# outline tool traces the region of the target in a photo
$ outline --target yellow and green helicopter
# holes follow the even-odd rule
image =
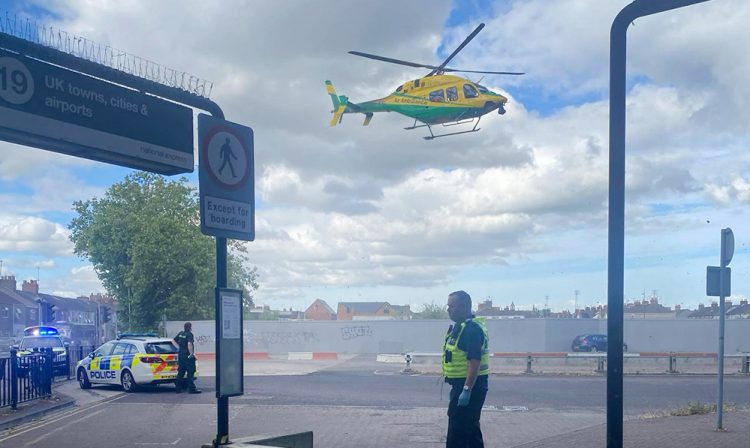
[[[396,112],[414,119],[414,124],[403,129],[410,130],[426,126],[431,134],[424,139],[430,140],[434,138],[480,131],[477,127],[482,116],[495,110],[501,115],[505,113],[505,105],[508,100],[505,96],[491,91],[477,82],[458,76],[444,74],[448,72],[456,72],[507,75],[521,75],[525,73],[513,72],[465,70],[446,67],[449,62],[486,26],[482,23],[438,66],[410,62],[351,50],[350,54],[386,62],[431,70],[426,76],[404,83],[386,97],[360,103],[353,103],[345,96],[337,94],[330,80],[324,81],[333,103],[333,116],[329,125],[334,126],[342,121],[343,115],[349,113],[363,113],[365,117],[363,125],[368,126],[375,112]],[[474,127],[469,130],[437,135],[432,132],[432,125],[440,124],[450,126],[475,122]]]

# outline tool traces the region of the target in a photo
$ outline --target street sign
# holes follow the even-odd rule
[[[725,267],[708,266],[707,269],[706,296],[731,296],[731,268]]]
[[[731,228],[726,228],[721,230],[721,266],[724,267],[728,266],[730,264],[733,257],[735,245],[734,236]]]
[[[216,292],[220,305],[217,311],[219,323],[217,345],[217,398],[243,395],[244,391],[243,338],[242,299],[242,291],[228,288],[217,288]]]
[[[191,172],[194,167],[192,109],[80,73],[0,49],[0,139],[19,144],[163,174]]]
[[[199,155],[199,171],[201,218],[201,231],[206,235],[252,241],[255,237],[254,214],[254,147],[253,132],[251,128],[203,114],[198,115]]]

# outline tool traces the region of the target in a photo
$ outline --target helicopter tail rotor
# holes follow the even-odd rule
[[[331,98],[333,106],[333,111],[332,109],[333,116],[330,122],[330,126],[334,126],[340,123],[343,115],[347,108],[348,102],[348,98],[345,96],[338,96],[330,80],[325,81],[327,92]]]

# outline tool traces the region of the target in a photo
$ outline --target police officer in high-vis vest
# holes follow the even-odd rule
[[[488,389],[489,361],[489,353],[488,349],[489,339],[484,319],[475,317],[471,312],[472,304],[470,295],[464,291],[455,291],[448,296],[448,314],[455,324],[450,327],[446,335],[443,352],[442,368],[445,381],[451,385],[450,400],[448,411],[449,420],[446,444],[446,448],[471,448],[484,447],[480,423],[481,410],[485,400]]]
[[[192,325],[189,321],[184,324],[184,330],[178,333],[173,340],[173,344],[178,347],[178,370],[176,382],[176,392],[181,393],[187,385],[189,393],[201,393],[201,390],[196,388],[194,381],[194,377],[196,370],[196,360],[194,348],[194,336],[192,332]]]

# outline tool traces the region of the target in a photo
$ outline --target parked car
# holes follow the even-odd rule
[[[573,352],[607,352],[608,348],[608,339],[606,334],[585,334],[577,336],[573,341],[571,347]],[[628,348],[626,343],[623,343],[623,350],[627,352]]]
[[[81,389],[89,389],[94,384],[120,384],[126,392],[132,392],[145,385],[155,385],[176,382],[178,367],[178,349],[169,338],[162,338],[149,335],[128,334],[122,335],[117,339],[105,343],[78,363],[76,369],[76,377]]]
[[[22,357],[41,352],[44,349],[51,349],[54,355],[53,364],[53,374],[57,376],[64,376],[68,374],[69,364],[67,354],[67,344],[63,341],[57,328],[49,326],[33,326],[27,327],[24,331],[24,335],[19,344],[12,347],[18,350],[18,356]]]

